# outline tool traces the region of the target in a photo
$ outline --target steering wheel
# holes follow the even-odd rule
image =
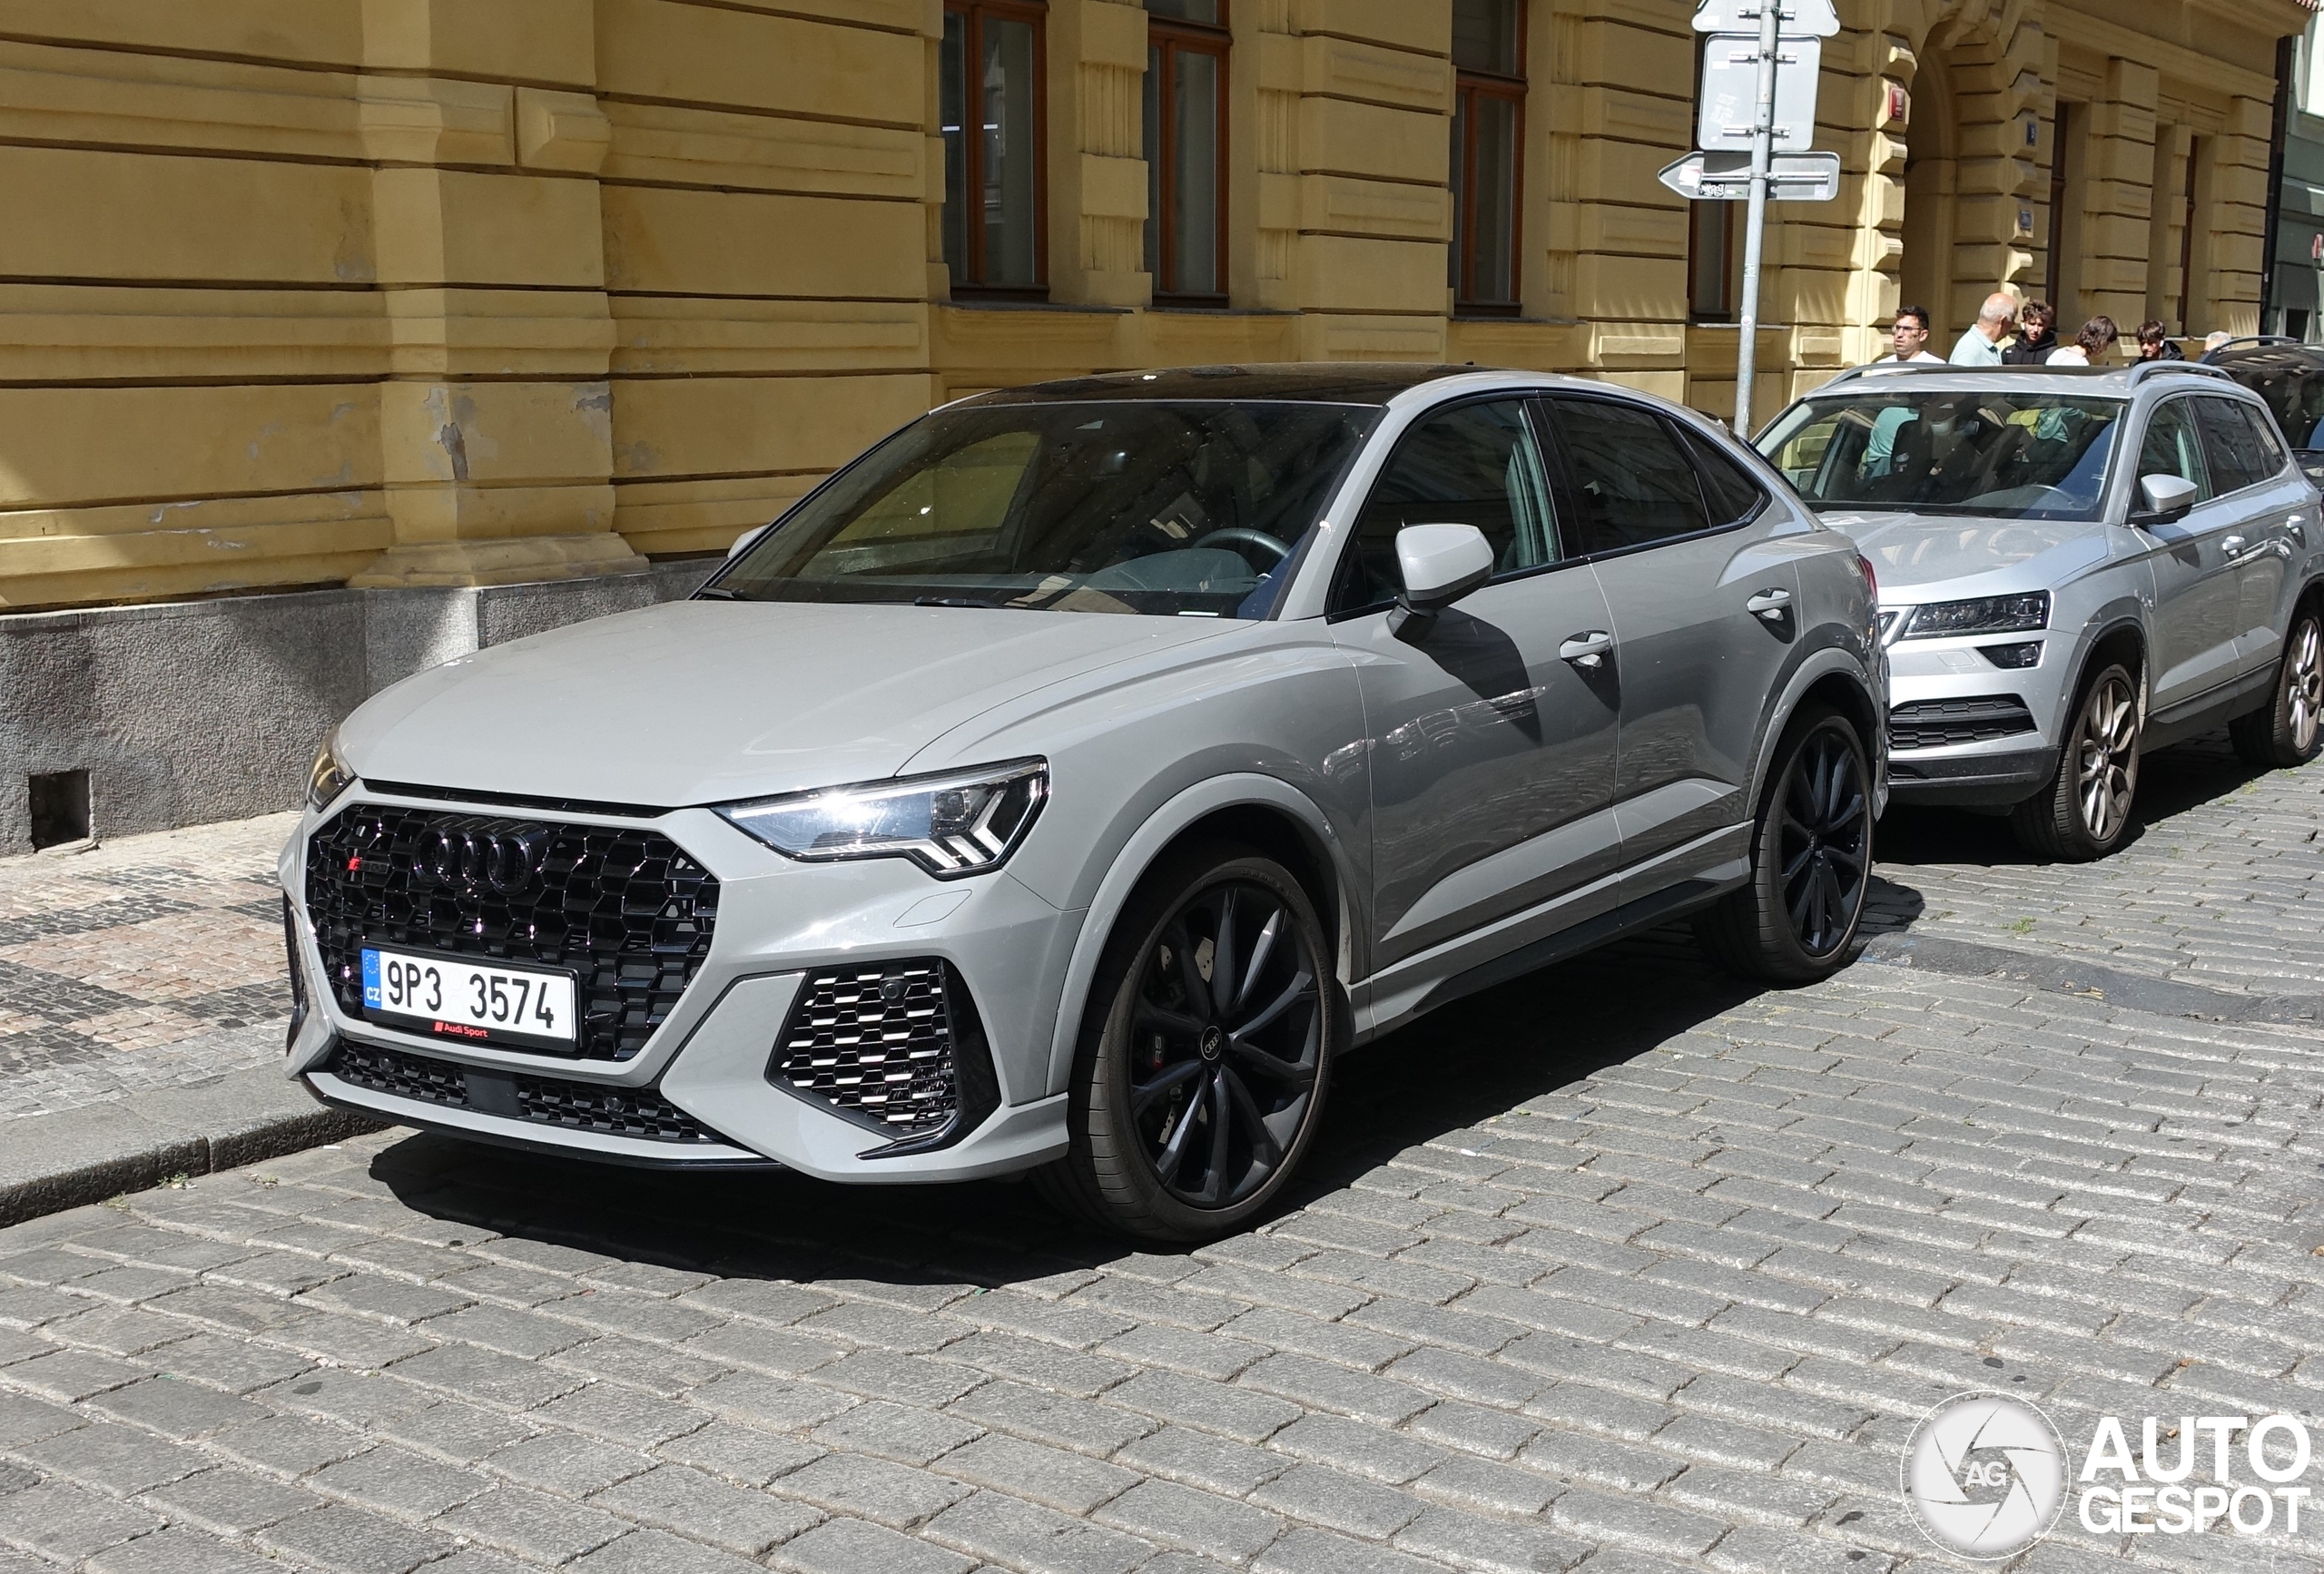
[[[1226,527],[1205,534],[1189,544],[1192,549],[1213,546],[1237,546],[1246,544],[1256,546],[1273,555],[1273,561],[1265,566],[1271,569],[1291,555],[1292,547],[1278,538],[1258,530],[1246,527]]]

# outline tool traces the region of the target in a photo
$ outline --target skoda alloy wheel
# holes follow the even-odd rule
[[[1265,1207],[1285,1185],[1314,1133],[1340,1029],[1336,983],[1321,961],[1330,951],[1310,899],[1287,870],[1256,853],[1224,849],[1158,870],[1124,914],[1092,995],[1094,1020],[1076,1065],[1071,1150],[1044,1177],[1049,1194],[1098,1222],[1153,1240],[1206,1239],[1235,1227]]]
[[[2312,600],[2297,610],[2288,632],[2276,684],[2267,707],[2230,723],[2230,733],[2238,753],[2246,762],[2261,769],[2288,768],[2308,763],[2324,751],[2324,614]]]
[[[2085,861],[2107,856],[2122,844],[2131,829],[2142,737],[2142,720],[2138,683],[2125,667],[2112,664],[2095,674],[2084,687],[2051,786],[2014,811],[2011,823],[2022,844],[2042,856],[2070,861]]]

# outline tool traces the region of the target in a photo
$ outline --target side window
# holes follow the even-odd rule
[[[1394,538],[1405,525],[1455,522],[1475,525],[1492,546],[1501,572],[1517,572],[1556,561],[1557,541],[1546,477],[1522,399],[1508,399],[1463,405],[1427,417],[1404,434],[1358,517],[1354,547],[1342,566],[1333,598],[1334,610],[1350,610],[1392,600],[1403,586]]]
[[[1739,523],[1755,516],[1766,500],[1767,494],[1749,474],[1698,433],[1681,428],[1681,435],[1693,459],[1709,512],[1710,526],[1717,527]]]
[[[1609,552],[1705,530],[1709,524],[1693,466],[1669,425],[1649,409],[1609,399],[1561,397],[1545,401],[1554,409],[1556,432],[1572,489],[1576,515],[1567,539],[1577,556]]]
[[[2245,419],[2239,403],[2223,398],[2204,398],[2197,400],[2206,451],[2217,493],[2226,495],[2270,478],[2276,468],[2261,448],[2252,426]]]
[[[2271,416],[2248,405],[2239,405],[2239,409],[2248,426],[2251,428],[2256,452],[2261,462],[2261,478],[2273,479],[2290,461],[2280,436],[2276,420]]]
[[[2138,468],[2139,477],[2158,475],[2179,477],[2196,485],[2198,502],[2216,496],[2200,435],[2193,418],[2192,400],[2176,399],[2158,407],[2150,417]]]

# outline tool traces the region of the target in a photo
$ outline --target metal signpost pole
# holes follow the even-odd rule
[[[1738,438],[1748,443],[1752,436],[1752,409],[1763,250],[1774,135],[1781,0],[1760,0],[1758,87],[1751,144],[1751,167],[1741,295],[1735,430]]]

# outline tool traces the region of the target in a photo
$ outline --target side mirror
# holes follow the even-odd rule
[[[2194,483],[2180,477],[2164,474],[2156,474],[2141,477],[2140,491],[2143,507],[2139,516],[2140,519],[2164,522],[2178,519],[2190,511],[2197,500],[2198,489]]]
[[[1400,637],[1424,637],[1437,614],[1484,583],[1492,575],[1496,556],[1482,533],[1472,525],[1446,523],[1406,526],[1397,533],[1396,548],[1404,585],[1391,620],[1391,631]]]
[[[771,523],[750,529],[738,537],[730,548],[726,556],[729,561],[740,556],[756,544],[773,526]]]

